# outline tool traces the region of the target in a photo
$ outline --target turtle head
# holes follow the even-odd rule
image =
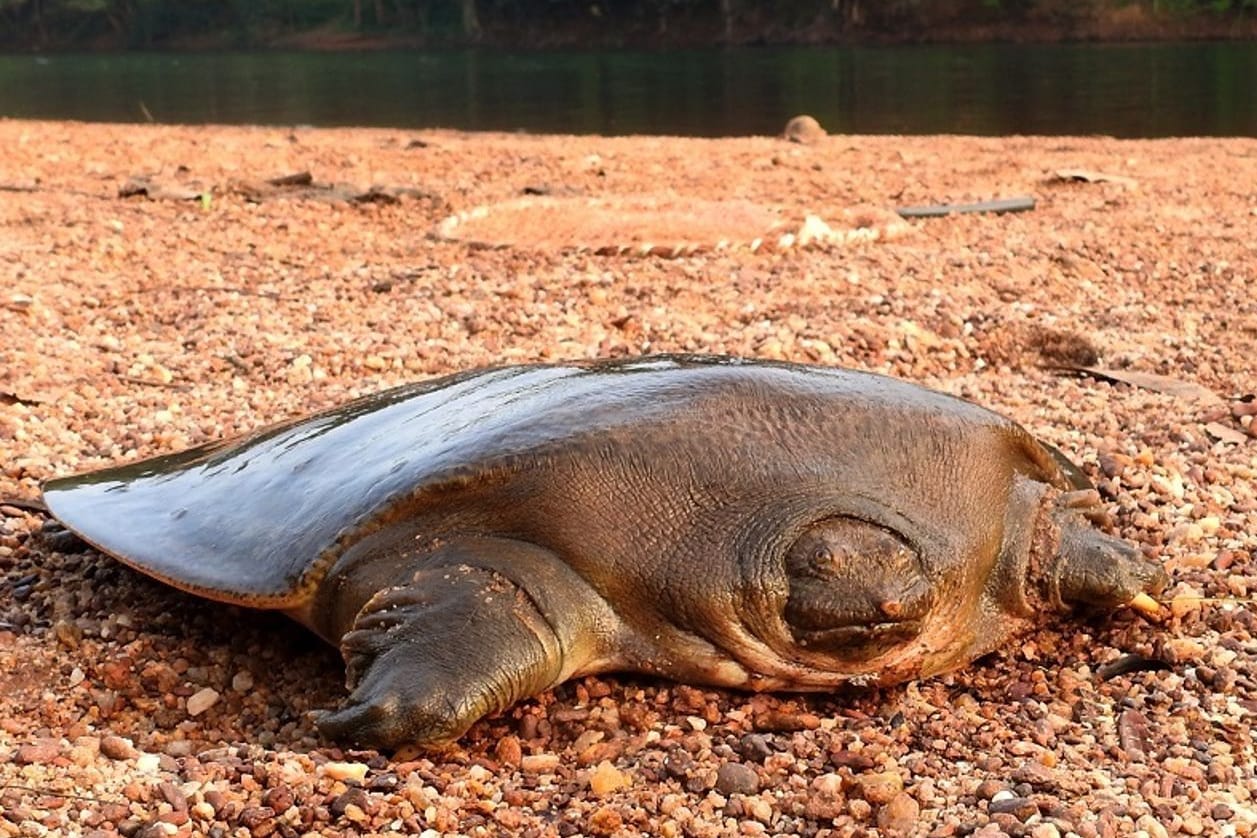
[[[816,523],[792,544],[785,557],[790,590],[783,614],[797,645],[817,652],[835,654],[848,661],[867,660],[917,636],[935,601],[935,589],[924,573],[918,552],[896,532],[856,518],[836,517]]]
[[[1050,513],[1052,521],[1059,533],[1055,554],[1049,562],[1044,582],[1049,602],[1059,608],[1086,608],[1111,611],[1130,604],[1142,611],[1156,610],[1152,598],[1167,586],[1170,578],[1159,562],[1144,556],[1138,548],[1095,527],[1098,495],[1091,491],[1063,495]]]

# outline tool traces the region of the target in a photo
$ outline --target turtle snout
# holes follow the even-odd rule
[[[1070,520],[1062,523],[1058,559],[1054,575],[1055,587],[1062,605],[1105,609],[1115,609],[1129,604],[1141,595],[1156,596],[1169,584],[1169,576],[1159,562],[1144,556],[1138,548],[1120,539],[1094,529],[1081,520]]]

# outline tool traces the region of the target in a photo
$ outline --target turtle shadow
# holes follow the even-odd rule
[[[31,594],[22,600],[23,632],[53,648],[55,658],[84,676],[78,683],[52,683],[49,688],[66,692],[105,731],[143,741],[160,740],[178,729],[201,748],[262,740],[282,744],[289,749],[316,747],[319,743],[308,711],[337,704],[344,697],[344,668],[338,651],[283,614],[203,599],[162,584],[90,548],[66,553],[33,540],[29,550]],[[208,712],[192,712],[189,697],[210,689],[216,698]]]

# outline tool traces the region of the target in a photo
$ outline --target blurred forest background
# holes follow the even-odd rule
[[[1257,0],[0,0],[0,47],[12,49],[77,48],[203,48],[242,47],[339,48],[484,43],[536,46],[704,45],[727,43],[818,43],[1013,40],[1036,41],[1247,37],[1257,31]]]

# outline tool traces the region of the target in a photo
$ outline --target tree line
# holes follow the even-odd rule
[[[18,47],[96,46],[122,48],[210,45],[252,46],[273,43],[285,34],[318,31],[360,33],[428,43],[476,42],[487,36],[496,43],[545,44],[545,33],[567,33],[566,43],[615,44],[624,33],[638,33],[637,42],[668,41],[669,32],[683,31],[691,42],[736,42],[822,40],[867,34],[910,40],[913,34],[928,35],[930,27],[1008,25],[1065,26],[1084,17],[1135,12],[1146,17],[1188,16],[1251,20],[1257,16],[1257,0],[0,0],[0,46]]]

